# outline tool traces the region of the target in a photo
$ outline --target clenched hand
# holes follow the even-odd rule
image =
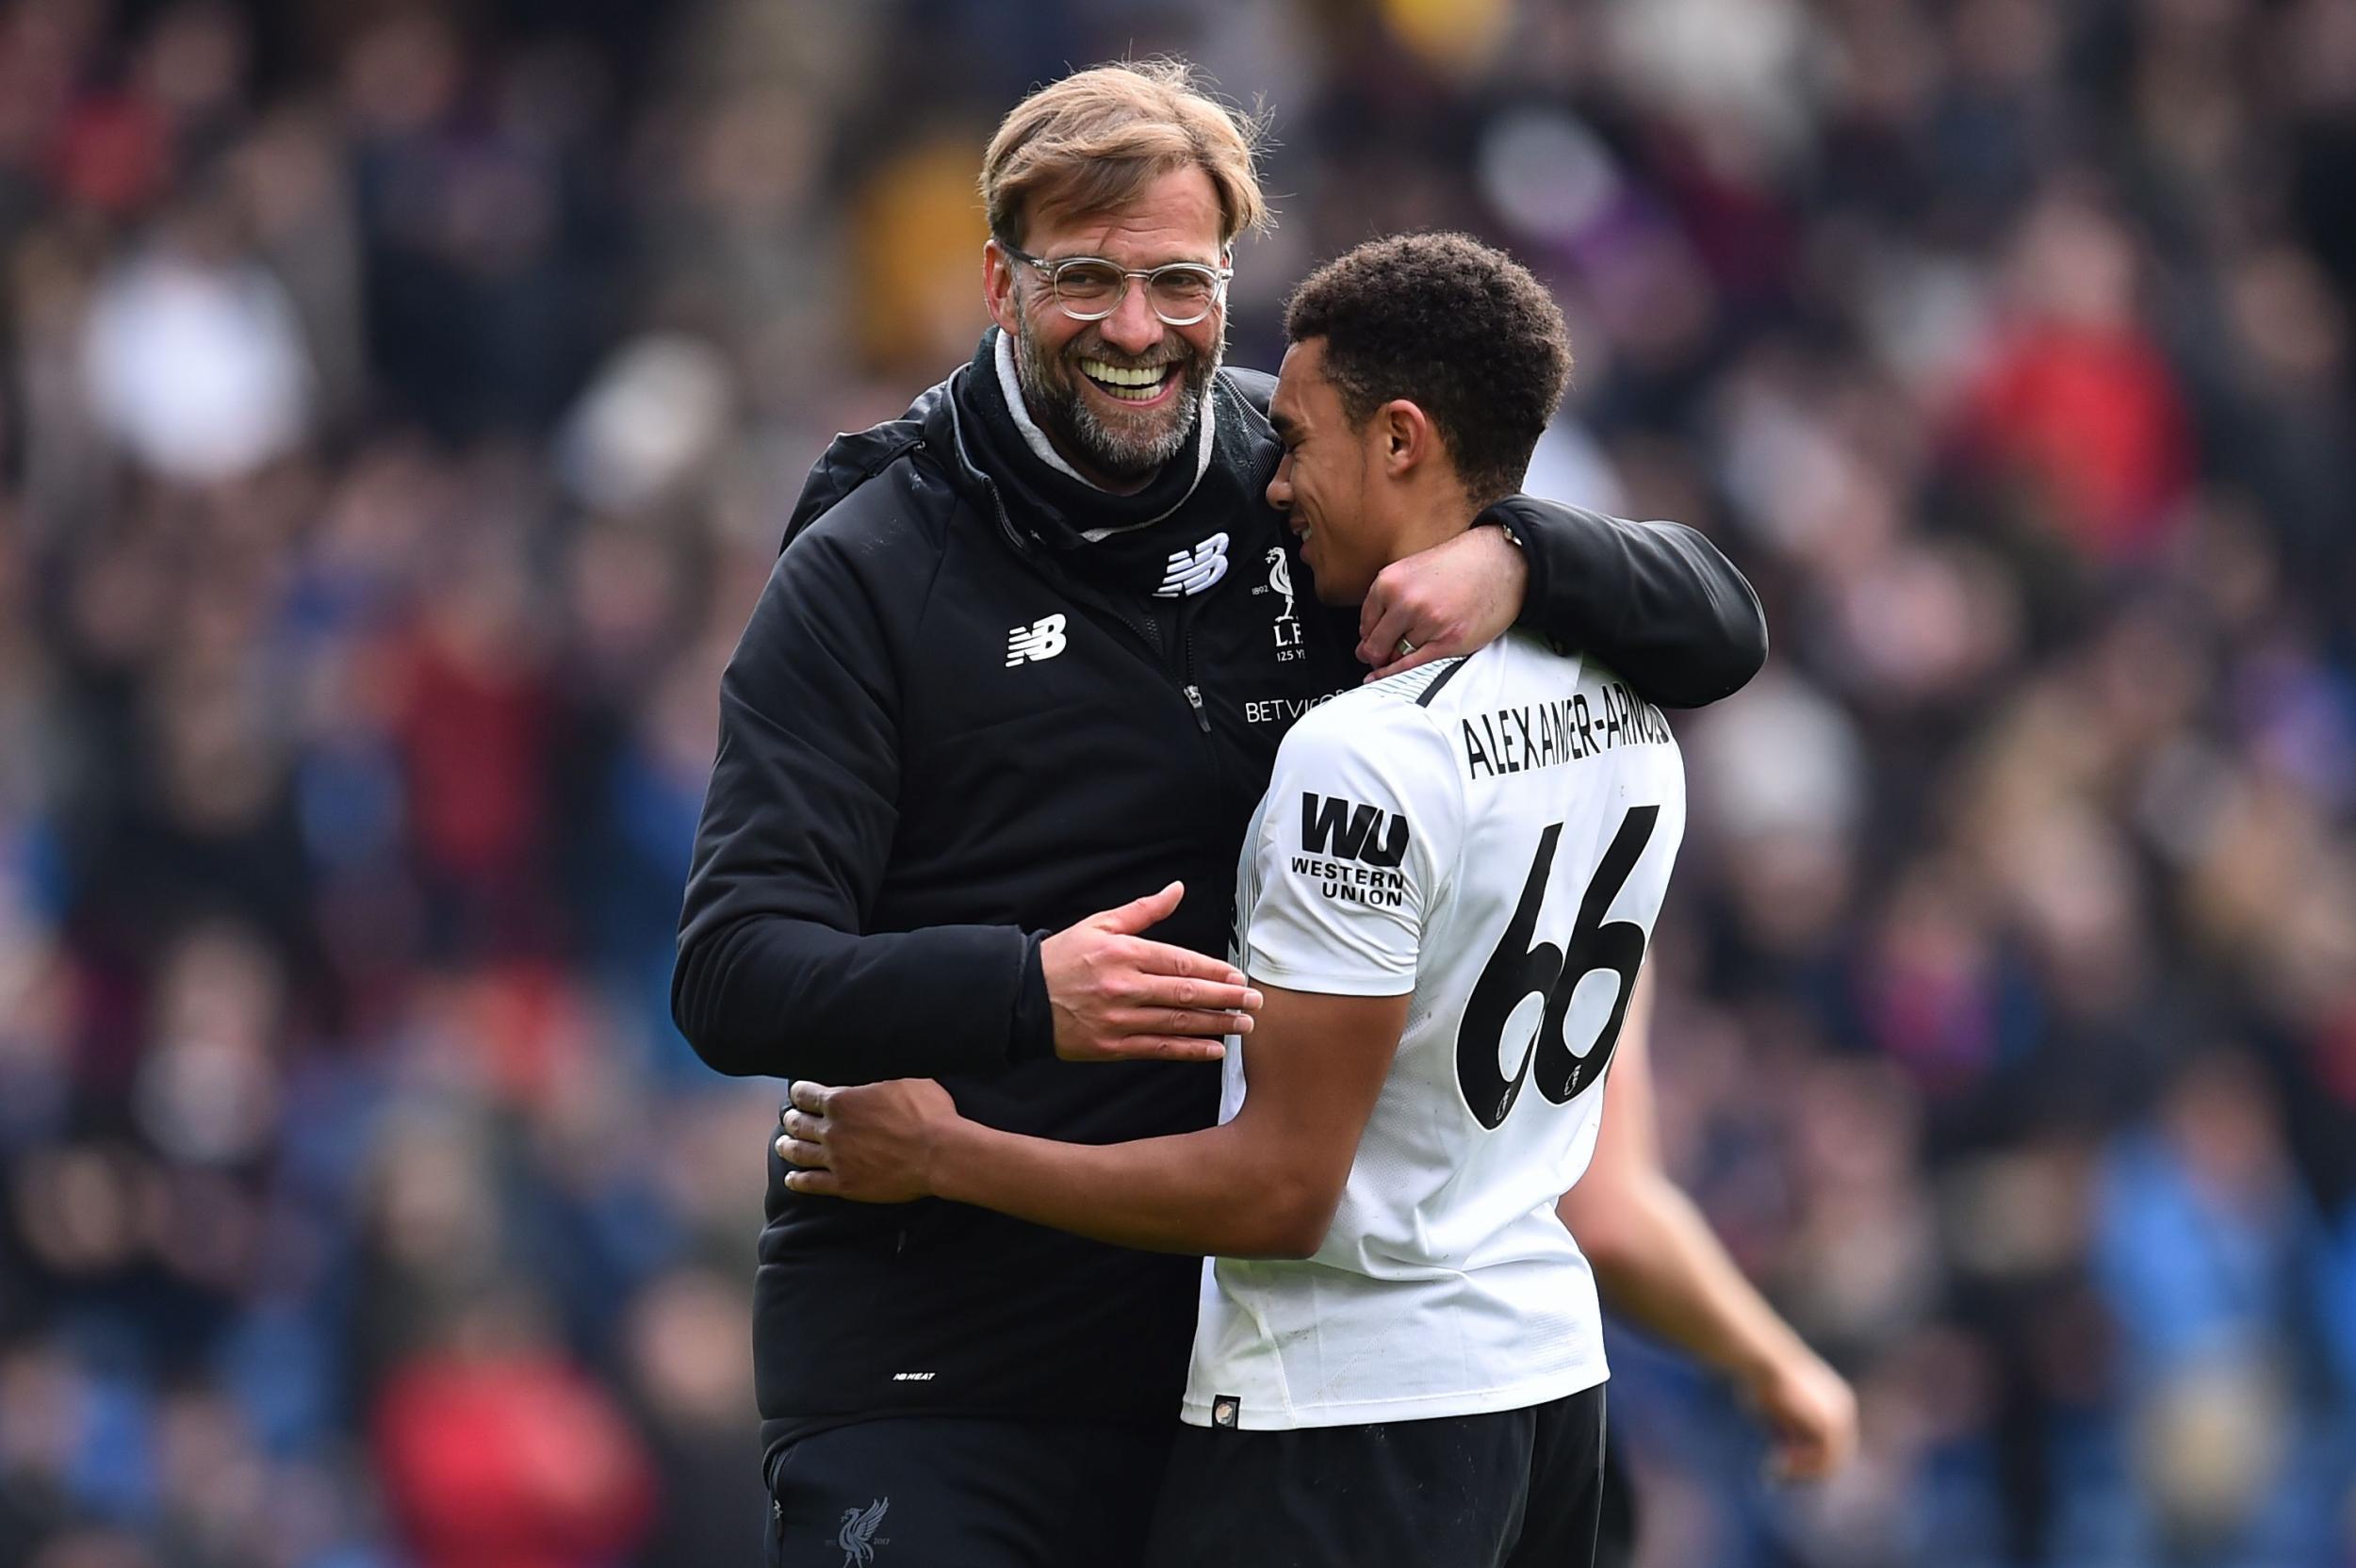
[[[1797,1347],[1743,1381],[1742,1394],[1773,1435],[1770,1474],[1781,1480],[1820,1480],[1843,1466],[1857,1448],[1858,1415],[1855,1393],[1840,1374],[1806,1347]]]
[[[805,1081],[793,1081],[774,1148],[791,1168],[785,1183],[794,1191],[876,1203],[908,1202],[930,1195],[927,1163],[940,1130],[959,1119],[954,1100],[933,1080],[903,1079],[848,1087],[834,1087]]]

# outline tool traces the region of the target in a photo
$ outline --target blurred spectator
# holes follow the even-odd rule
[[[651,1497],[650,1478],[637,1443],[606,1394],[553,1352],[533,1303],[519,1290],[490,1292],[455,1315],[439,1345],[391,1371],[378,1404],[373,1427],[389,1508],[421,1568],[564,1568],[614,1561],[628,1553],[643,1533]]]
[[[91,304],[85,354],[93,407],[104,430],[134,458],[165,478],[192,484],[239,475],[288,451],[302,434],[309,400],[308,368],[291,304],[270,272],[230,252],[222,211],[198,203],[167,215],[152,246],[101,281]]]
[[[1999,478],[2016,475],[2032,489],[2027,503],[2077,547],[2108,559],[2125,561],[2152,548],[2191,471],[2190,437],[2168,367],[2137,322],[2138,256],[2132,237],[2091,204],[2058,194],[2040,203],[2022,218],[2011,266],[2018,318],[2002,328],[1988,367],[1970,395],[1964,418],[1966,438]]]
[[[766,1509],[737,1481],[744,1426],[752,1410],[750,1344],[753,1325],[737,1280],[706,1272],[679,1271],[656,1280],[643,1296],[629,1328],[632,1382],[662,1478],[663,1512],[643,1556],[649,1568],[693,1568],[704,1564],[752,1561],[761,1555]]]
[[[1457,225],[1508,243],[1558,287],[1580,368],[1535,482],[1572,501],[1693,521],[1736,551],[1769,602],[1778,662],[1734,702],[1680,722],[1695,783],[1688,873],[1657,950],[1663,1148],[1741,1257],[1862,1391],[1866,1456],[1822,1492],[1774,1494],[1714,1390],[1617,1336],[1612,1413],[1634,1440],[1653,1563],[2242,1568],[2356,1561],[2356,5],[2254,0],[1647,0],[991,6],[948,1],[350,7],[0,0],[0,1568],[749,1561],[763,1520],[746,1364],[753,1184],[776,1087],[713,1080],[670,1030],[669,947],[726,660],[814,453],[967,355],[978,328],[974,159],[991,123],[1028,83],[1128,48],[1186,51],[1274,111],[1282,229],[1237,255],[1231,351],[1266,364],[1284,290],[1308,263],[1385,226]]]

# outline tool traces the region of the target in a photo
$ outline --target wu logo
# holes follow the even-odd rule
[[[1304,851],[1380,868],[1396,868],[1401,864],[1410,841],[1410,827],[1404,816],[1338,797],[1324,797],[1304,791],[1301,799],[1301,833]]]
[[[889,1496],[875,1501],[866,1509],[845,1509],[835,1544],[845,1552],[843,1568],[865,1568],[875,1561],[875,1545],[882,1544],[875,1540],[875,1533],[890,1507]]]
[[[1172,597],[1203,592],[1223,579],[1228,567],[1227,551],[1230,540],[1226,532],[1219,532],[1207,537],[1190,550],[1180,550],[1170,554],[1165,579],[1154,592],[1155,596]]]
[[[1018,626],[1010,629],[1008,636],[1006,667],[1012,668],[1025,662],[1041,662],[1055,658],[1064,651],[1069,643],[1066,635],[1067,616],[1059,612],[1041,618],[1027,626]]]

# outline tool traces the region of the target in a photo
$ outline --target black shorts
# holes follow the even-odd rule
[[[1176,1437],[1145,1560],[1150,1568],[1584,1568],[1593,1560],[1600,1492],[1605,1393],[1601,1385],[1545,1405],[1508,1412],[1366,1425],[1258,1431],[1185,1426]]]
[[[1130,1568],[1142,1555],[1145,1529],[1178,1422],[1147,1426],[980,1418],[893,1417],[821,1430],[789,1441],[772,1462],[768,1568]]]
[[[1599,1512],[1595,1568],[1633,1568],[1637,1529],[1637,1502],[1625,1442],[1608,1433],[1604,1452],[1601,1507]]]

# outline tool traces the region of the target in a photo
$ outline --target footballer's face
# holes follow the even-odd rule
[[[1266,496],[1301,540],[1302,558],[1313,575],[1316,597],[1331,606],[1361,603],[1379,572],[1390,562],[1391,531],[1383,512],[1388,487],[1380,482],[1382,437],[1373,419],[1356,428],[1350,421],[1339,393],[1324,372],[1324,339],[1312,338],[1293,344],[1282,365],[1268,416],[1284,450]]]
[[[1130,278],[1111,315],[1096,322],[1073,319],[1058,302],[1044,272],[1007,254],[994,239],[985,250],[985,283],[992,317],[1011,339],[1026,407],[1055,446],[1084,474],[1111,489],[1137,489],[1185,447],[1224,347],[1224,298],[1200,321],[1174,327],[1156,315],[1142,279]],[[1033,213],[1022,241],[1024,251],[1047,263],[1093,256],[1139,272],[1179,261],[1217,268],[1223,264],[1220,206],[1209,175],[1192,165],[1159,175],[1120,208],[1079,215],[1050,207]]]

